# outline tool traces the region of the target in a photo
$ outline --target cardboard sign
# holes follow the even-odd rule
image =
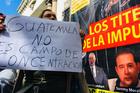
[[[82,70],[82,52],[81,41],[79,33],[79,25],[73,22],[64,22],[52,21],[44,19],[36,18],[32,17],[16,16],[7,16],[5,21],[7,28],[6,27],[7,30],[0,34],[0,67],[7,68],[19,69],[30,70],[39,70],[56,71],[77,72],[81,72]]]

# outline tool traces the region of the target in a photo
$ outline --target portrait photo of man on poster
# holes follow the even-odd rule
[[[136,56],[134,52],[135,51],[130,50],[132,49],[126,48],[124,49],[122,49],[118,51],[115,57],[115,70],[118,76],[118,78],[116,79],[114,79],[113,85],[114,86],[110,85],[110,90],[127,92],[133,92],[130,90],[136,90],[134,91],[138,92],[138,90],[140,87],[140,81],[138,77],[139,73],[138,63],[137,63],[138,61],[136,60]],[[113,88],[115,89],[112,89]]]

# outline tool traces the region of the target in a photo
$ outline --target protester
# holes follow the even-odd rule
[[[28,71],[23,71],[24,75],[24,78],[22,79],[26,79],[22,81],[25,81],[22,89],[21,89],[17,92],[20,93],[23,91],[25,91],[25,93],[55,93],[59,91],[60,93],[64,93],[66,92],[65,88],[66,90],[66,73],[64,72],[60,72],[44,71],[30,71],[26,70]],[[44,10],[40,16],[40,18],[52,20],[56,20],[56,16],[55,13],[48,9],[47,9],[45,10]]]
[[[0,74],[0,90],[1,92],[0,93],[12,93],[13,88],[15,81],[17,73],[17,71],[12,69],[1,69]],[[3,30],[4,32],[5,28],[4,21],[5,17],[1,12],[0,15],[0,30],[1,34]]]
[[[5,17],[1,12],[0,15],[0,31],[3,31],[5,29],[5,25],[3,24],[4,22]]]
[[[64,72],[60,72],[44,71],[24,71],[20,70],[18,78],[14,88],[14,92],[21,93],[57,93],[55,92],[65,93],[66,91],[66,73]],[[55,20],[56,20],[56,16],[54,12],[53,12],[49,9],[47,9],[43,11],[40,17],[44,19]],[[0,21],[0,31],[3,31],[5,29],[5,25],[2,22],[4,21],[5,18],[5,17],[3,14],[0,18],[2,20],[4,20],[2,21]],[[3,92],[6,93],[11,93],[12,91],[10,92]],[[23,81],[23,85],[21,85],[22,83]],[[22,86],[24,87],[21,88],[21,86]],[[20,88],[20,91],[19,89]]]

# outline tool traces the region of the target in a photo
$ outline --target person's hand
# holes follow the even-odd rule
[[[5,25],[3,24],[5,19],[5,15],[1,13],[0,14],[0,32],[4,30],[5,29]]]
[[[82,39],[85,35],[85,32],[82,30],[80,30],[80,35]]]

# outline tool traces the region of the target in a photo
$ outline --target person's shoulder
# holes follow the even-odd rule
[[[98,66],[96,66],[96,69],[101,70],[102,70],[104,69]]]

